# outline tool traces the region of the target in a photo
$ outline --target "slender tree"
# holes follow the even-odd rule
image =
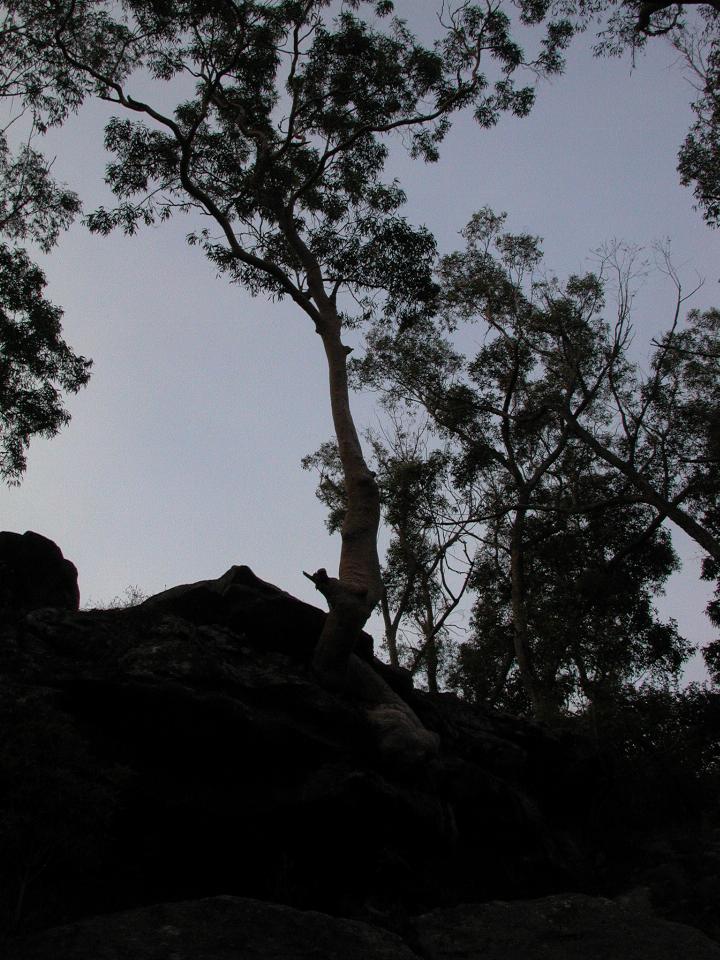
[[[607,465],[621,472],[633,489],[635,497],[684,531],[716,561],[720,558],[720,541],[709,520],[717,509],[720,492],[720,456],[716,436],[720,407],[717,400],[720,381],[717,310],[689,312],[683,324],[680,311],[687,297],[671,264],[667,267],[676,289],[672,320],[650,357],[649,373],[642,375],[628,361],[630,298],[626,289],[621,299],[622,320],[605,342],[601,356],[591,370],[583,370],[578,361],[578,343],[566,327],[557,346],[563,351],[572,390],[565,388],[558,407],[569,431],[589,447]],[[613,425],[610,430],[585,418],[589,406],[602,410],[605,423]],[[713,358],[698,364],[698,350]]]
[[[438,445],[428,420],[416,421],[389,413],[388,424],[367,436],[380,493],[383,524],[389,535],[382,572],[383,587],[380,604],[384,630],[384,646],[391,665],[407,669],[412,676],[423,675],[429,691],[437,693],[451,657],[450,631],[454,628],[453,618],[465,596],[473,571],[471,528],[477,525],[478,511],[469,491],[461,491],[451,480],[451,451]],[[331,441],[303,460],[303,466],[320,474],[317,495],[328,509],[327,527],[332,532],[339,528],[346,508],[346,494],[336,445]]]
[[[114,156],[106,177],[120,204],[89,216],[90,228],[102,234],[119,227],[129,232],[182,211],[203,217],[188,236],[231,281],[275,298],[291,298],[319,336],[327,359],[332,416],[347,495],[338,578],[321,569],[308,575],[331,608],[314,657],[315,672],[329,687],[343,687],[354,641],[382,592],[376,541],[379,518],[378,486],[366,463],[350,410],[343,330],[374,314],[404,329],[431,311],[435,292],[431,274],[433,239],[425,230],[412,228],[398,213],[404,199],[399,185],[382,181],[389,134],[398,133],[413,155],[433,160],[455,110],[470,108],[482,125],[491,126],[505,110],[523,116],[533,103],[532,88],[515,84],[514,76],[525,66],[544,74],[557,71],[570,28],[553,22],[531,65],[511,35],[511,18],[497,6],[464,3],[446,13],[442,36],[430,49],[417,42],[403,22],[391,17],[392,3],[341,2],[333,12],[327,0],[237,1],[193,0],[102,2],[17,0],[6,5],[15,34],[40,65],[39,72],[74,103],[89,95],[102,99],[127,116],[111,118],[105,130],[105,145]],[[524,0],[517,6],[524,23],[539,22],[547,12]]]
[[[541,251],[537,237],[504,234],[502,218],[485,209],[474,217],[466,232],[468,248],[443,259],[440,269],[445,323],[450,332],[467,321],[485,324],[482,347],[470,361],[457,352],[447,334],[428,322],[401,338],[379,329],[370,341],[371,350],[354,366],[360,380],[383,391],[389,404],[418,404],[430,414],[439,432],[454,445],[454,480],[481,508],[472,588],[479,594],[474,613],[483,656],[494,665],[485,672],[484,698],[499,702],[516,672],[534,715],[548,719],[575,693],[593,700],[605,688],[643,669],[676,672],[687,651],[673,626],[658,623],[650,598],[674,568],[675,560],[662,524],[680,502],[688,506],[694,486],[677,475],[682,461],[691,471],[705,470],[707,464],[692,461],[688,454],[702,444],[707,413],[694,404],[695,429],[688,431],[692,408],[677,394],[665,394],[652,378],[640,382],[627,356],[630,300],[622,283],[618,314],[612,326],[604,320],[606,276],[572,277],[564,286],[540,276]],[[643,451],[645,473],[655,485],[670,484],[659,507],[611,459],[610,463],[574,429],[578,421],[610,451],[624,449],[613,433],[622,429],[617,402],[642,405],[653,396],[642,418],[657,428],[635,445]],[[660,441],[656,435],[661,420],[666,425]]]

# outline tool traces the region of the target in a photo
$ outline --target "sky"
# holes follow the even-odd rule
[[[219,576],[233,564],[249,564],[258,575],[315,604],[324,605],[301,571],[337,567],[340,538],[327,535],[313,475],[302,471],[299,460],[331,436],[324,355],[307,317],[289,304],[269,303],[215,277],[213,266],[183,240],[189,226],[180,219],[131,237],[93,237],[81,223],[75,224],[49,256],[40,258],[48,279],[48,296],[63,307],[65,337],[75,350],[95,361],[89,387],[67,401],[73,422],[54,439],[32,441],[25,478],[19,487],[0,488],[0,528],[22,532],[30,528],[53,539],[78,568],[83,606],[103,605],[134,585],[148,595],[177,584]],[[389,168],[408,192],[407,217],[432,229],[443,253],[463,245],[458,233],[474,211],[485,205],[508,213],[508,230],[543,236],[547,267],[561,276],[592,268],[592,250],[614,237],[639,245],[670,238],[675,262],[689,287],[699,274],[706,281],[689,306],[705,308],[718,303],[720,232],[710,230],[693,207],[692,191],[678,186],[676,154],[690,123],[693,93],[673,52],[662,42],[653,43],[636,61],[593,59],[588,36],[572,47],[564,76],[539,84],[536,106],[527,119],[504,118],[491,132],[479,129],[468,116],[459,118],[443,146],[440,163],[426,166],[394,150]],[[102,127],[111,110],[94,103],[49,137],[45,152],[55,157],[54,176],[80,192],[87,211],[108,198],[103,182]],[[684,537],[674,540],[684,562],[659,604],[664,615],[675,617],[686,637],[702,643],[714,635],[703,613],[710,585],[698,583],[699,549]],[[650,339],[671,320],[672,290],[665,277],[650,276],[637,295],[635,356],[645,358]],[[357,395],[352,402],[359,428],[378,422],[374,397]],[[422,31],[431,28],[434,3],[412,5]],[[687,673],[692,678],[703,676],[697,661]]]

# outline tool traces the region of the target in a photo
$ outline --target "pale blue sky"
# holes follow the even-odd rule
[[[314,603],[323,604],[301,570],[336,567],[340,544],[325,533],[323,508],[314,498],[315,479],[300,469],[300,459],[331,435],[323,352],[307,318],[288,305],[255,300],[219,279],[198,250],[186,247],[183,218],[130,239],[93,237],[77,223],[45,263],[51,297],[64,308],[67,341],[96,363],[89,387],[68,403],[74,420],[55,440],[32,442],[26,478],[19,488],[0,488],[0,527],[11,530],[33,529],[54,539],[79,569],[83,603],[107,601],[133,583],[149,594],[178,583],[218,576],[234,563],[248,563],[257,574]],[[479,130],[468,117],[457,122],[436,165],[426,166],[394,154],[391,169],[408,191],[407,216],[432,228],[444,252],[460,244],[458,233],[473,211],[486,204],[509,213],[508,228],[544,236],[548,267],[560,275],[590,268],[589,251],[612,237],[642,244],[670,236],[676,260],[690,284],[697,270],[707,281],[692,303],[700,308],[717,304],[720,233],[709,230],[692,207],[692,194],[677,184],[676,153],[691,120],[691,90],[668,46],[654,43],[632,71],[629,61],[593,60],[585,38],[574,46],[565,75],[540,86],[537,103],[529,119],[504,119],[494,131]],[[87,209],[103,198],[102,106],[92,105],[50,139],[56,174],[84,195]],[[709,590],[696,582],[697,549],[679,542],[688,564],[673,580],[662,606],[691,638],[708,641],[713,631],[701,613]],[[642,357],[645,344],[669,320],[672,291],[662,278],[647,282],[638,301],[636,348]],[[373,398],[358,397],[354,405],[359,425],[374,423]],[[433,4],[416,6],[426,22]]]

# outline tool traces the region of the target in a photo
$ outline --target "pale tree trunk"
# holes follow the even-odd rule
[[[346,684],[349,659],[361,631],[375,606],[381,598],[382,586],[377,546],[377,537],[380,519],[380,499],[374,473],[367,467],[350,409],[347,375],[347,349],[341,342],[341,322],[335,310],[325,310],[318,331],[322,339],[328,363],[331,411],[344,477],[347,499],[346,510],[341,529],[342,544],[338,578],[330,578],[322,568],[310,577],[328,602],[329,613],[314,653],[312,667],[319,680],[329,689],[342,690]]]
[[[346,510],[341,529],[341,553],[338,578],[330,578],[324,568],[307,575],[327,600],[329,611],[313,655],[312,669],[319,682],[327,689],[338,692],[350,689],[354,697],[365,704],[367,718],[374,731],[381,754],[397,763],[418,763],[437,753],[439,748],[439,736],[425,728],[414,712],[371,666],[353,653],[358,638],[373,609],[382,596],[382,582],[377,547],[377,536],[380,519],[380,498],[374,473],[367,467],[350,410],[346,363],[349,350],[342,344],[340,320],[334,308],[323,310],[323,322],[317,329],[323,341],[328,364],[332,415],[346,489]]]
[[[320,266],[298,234],[291,217],[284,210],[279,213],[279,222],[307,269],[309,291],[317,310],[314,318],[316,331],[322,339],[328,366],[331,412],[346,491],[346,508],[341,530],[341,552],[338,578],[331,578],[323,567],[307,576],[326,599],[329,610],[313,655],[312,669],[319,682],[327,689],[338,692],[351,688],[354,696],[366,703],[366,714],[374,730],[381,753],[400,761],[419,761],[439,751],[439,737],[425,728],[413,711],[388,685],[370,665],[354,655],[354,649],[363,627],[382,595],[381,571],[377,549],[377,538],[380,521],[380,497],[375,475],[367,466],[350,408],[346,358],[351,350],[341,342],[342,324],[333,298],[327,295]]]

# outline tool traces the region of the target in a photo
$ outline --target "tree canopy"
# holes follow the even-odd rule
[[[596,55],[615,57],[629,54],[635,63],[637,54],[651,42],[665,41],[675,50],[686,69],[686,77],[698,95],[691,106],[695,117],[678,153],[678,170],[682,184],[691,188],[706,221],[712,227],[720,226],[720,183],[718,174],[720,154],[720,4],[715,0],[681,3],[652,0],[555,0],[550,8],[570,18],[574,31],[591,30],[596,34]]]
[[[463,534],[474,542],[470,588],[474,595],[473,638],[462,646],[454,681],[471,696],[549,716],[578,697],[596,703],[611,698],[623,684],[651,676],[661,683],[675,677],[691,649],[673,624],[660,621],[653,601],[677,563],[664,522],[669,518],[695,537],[713,559],[717,548],[710,521],[717,507],[718,458],[714,446],[717,382],[714,311],[679,316],[686,297],[670,262],[663,256],[660,263],[677,285],[667,332],[655,343],[648,373],[642,374],[630,355],[634,251],[615,246],[603,252],[598,271],[561,282],[542,273],[542,251],[537,237],[504,233],[504,218],[486,209],[475,215],[466,229],[467,248],[442,259],[439,272],[444,329],[428,322],[400,336],[376,326],[367,354],[353,365],[358,381],[379,390],[389,409],[420,408],[430,417],[440,444],[449,444],[452,482],[463,493],[454,502],[472,503],[474,514],[463,520]],[[452,339],[469,324],[481,324],[482,345],[470,358],[459,352]],[[608,318],[607,291],[613,292],[617,305],[614,318]],[[434,517],[441,524],[447,513],[439,508]]]
[[[403,186],[385,175],[392,142],[425,163],[436,160],[455,113],[467,110],[485,128],[507,113],[523,117],[533,105],[535,78],[558,73],[571,36],[598,15],[606,17],[601,53],[639,46],[657,33],[687,39],[675,6],[518,2],[505,6],[462,3],[442,11],[435,41],[421,42],[387,2],[172,0],[74,0],[47,5],[39,0],[6,2],[0,40],[9,65],[6,88],[27,107],[38,130],[60,122],[90,98],[110,104],[114,112],[105,125],[106,180],[116,200],[87,214],[86,223],[96,234],[139,229],[184,217],[188,242],[202,251],[223,277],[256,295],[291,301],[321,340],[327,363],[335,439],[313,461],[325,472],[324,494],[343,542],[337,578],[322,567],[308,575],[331,609],[314,660],[315,674],[334,690],[346,684],[353,644],[375,605],[381,602],[391,650],[402,618],[417,631],[413,658],[438,680],[439,642],[460,590],[445,576],[454,547],[466,551],[462,592],[474,588],[480,596],[474,612],[477,644],[498,668],[490,686],[508,692],[514,677],[537,715],[545,715],[580,691],[585,698],[651,670],[674,676],[686,650],[673,625],[659,623],[651,599],[676,564],[663,524],[669,518],[707,551],[709,577],[718,558],[715,369],[717,318],[714,310],[680,317],[685,295],[678,281],[673,321],[658,342],[646,375],[629,359],[631,298],[621,248],[606,251],[598,271],[560,281],[540,275],[542,255],[537,237],[504,233],[503,219],[485,208],[466,227],[467,248],[436,263],[435,238],[403,216]],[[410,456],[407,434],[369,442],[374,458],[367,458],[350,407],[346,331],[368,330],[366,357],[353,368],[358,383],[382,388],[390,405],[422,405],[441,446]],[[13,201],[13,162],[7,162],[7,235],[51,245],[79,208],[76,197],[51,182],[49,166],[28,147],[22,155],[31,199]],[[50,353],[29,340],[23,356],[60,357],[59,311],[41,301],[42,279],[18,254],[11,267],[29,281],[10,303]],[[87,362],[66,351],[63,362],[47,369],[63,389],[76,389],[87,377]],[[451,342],[455,328],[480,318],[485,330],[483,344],[470,359]],[[30,433],[42,431],[42,419],[16,408],[11,417],[24,426],[14,447],[15,471]],[[383,580],[376,539],[382,508],[393,534]],[[606,320],[607,270],[620,273],[618,316]],[[587,637],[586,650],[574,648],[560,622],[568,603],[575,607],[574,631]],[[517,41],[518,26],[536,28],[533,49],[527,54]],[[422,504],[460,514],[440,528]],[[713,51],[716,9],[703,10],[708,48]],[[55,387],[45,391],[46,417],[59,416]],[[604,584],[598,597],[588,597],[587,578]],[[712,102],[701,112],[712,128]]]
[[[118,228],[128,233],[188,213],[190,243],[200,247],[222,275],[256,294],[293,300],[321,338],[328,365],[330,404],[346,496],[338,577],[330,577],[324,567],[308,575],[330,607],[313,659],[314,674],[329,688],[343,689],[352,673],[370,700],[382,702],[395,718],[390,735],[384,715],[377,718],[378,733],[397,749],[397,729],[406,730],[405,748],[421,754],[435,749],[434,740],[403,701],[351,654],[359,633],[382,594],[377,539],[380,511],[377,481],[367,464],[349,405],[344,331],[373,318],[390,329],[405,330],[433,315],[437,290],[433,277],[434,239],[424,228],[411,226],[400,212],[405,197],[399,184],[383,180],[389,136],[397,133],[412,156],[432,162],[457,110],[471,110],[480,126],[492,126],[505,111],[523,117],[533,104],[533,87],[516,81],[527,70],[531,79],[559,71],[571,28],[566,21],[547,21],[537,52],[528,58],[513,37],[512,17],[498,7],[463,4],[445,13],[436,42],[422,45],[386,2],[287,0],[280,2],[197,0],[44,3],[33,0],[11,0],[5,22],[16,64],[33,63],[50,119],[92,97],[108,102],[120,111],[105,126],[105,145],[112,155],[105,177],[118,202],[88,215],[90,229],[102,234]],[[523,24],[543,23],[547,10],[524,0],[515,7]],[[36,110],[43,107],[34,88],[25,98]]]
[[[54,436],[70,418],[62,399],[62,391],[75,392],[88,382],[91,362],[74,353],[62,338],[62,310],[44,298],[45,277],[18,242],[30,242],[45,253],[52,249],[62,231],[68,227],[80,208],[79,198],[73,192],[57,184],[52,178],[50,166],[33,144],[34,127],[28,140],[13,152],[8,140],[8,130],[0,131],[0,478],[17,483],[25,470],[27,449],[33,435]],[[11,77],[0,85],[0,97],[16,94]]]

